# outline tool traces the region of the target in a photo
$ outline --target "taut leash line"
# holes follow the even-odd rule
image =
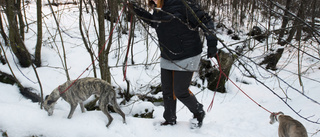
[[[98,58],[104,49],[108,40],[109,40],[111,36],[110,34],[112,34],[115,28],[119,22],[121,16],[125,8],[125,5],[124,5],[120,14],[118,17],[118,20],[117,18],[116,24],[110,32],[109,36],[104,45],[100,50],[97,58],[83,71],[77,78],[77,79],[74,80],[71,85],[66,88],[66,89],[59,93],[61,94],[65,93],[81,76],[87,71],[89,70],[89,66],[90,68],[93,64]]]
[[[257,105],[266,111],[270,113],[273,113],[261,105],[252,98],[243,90],[234,82],[222,71],[221,66],[219,66],[220,67],[218,67],[220,72],[219,79],[216,89],[217,89],[219,82],[221,78],[221,74],[222,74],[235,86],[246,96]],[[213,101],[215,96],[215,93],[214,96],[211,102],[211,103],[208,108],[208,111],[210,111],[213,105]],[[213,62],[215,66],[218,66],[215,62],[214,62],[212,58],[210,58],[212,62]],[[217,53],[217,58],[219,65],[220,65],[219,57]],[[216,94],[216,91],[215,92]]]

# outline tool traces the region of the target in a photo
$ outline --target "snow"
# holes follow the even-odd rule
[[[59,98],[52,116],[48,116],[46,111],[40,108],[39,103],[33,103],[22,96],[16,86],[0,83],[0,133],[5,132],[11,137],[33,136],[56,137],[103,137],[107,136],[116,137],[212,137],[266,137],[277,136],[278,124],[269,125],[269,113],[253,102],[229,81],[225,84],[228,92],[224,94],[216,93],[213,109],[207,113],[202,128],[190,130],[189,125],[192,113],[178,101],[177,108],[177,126],[159,126],[158,123],[163,121],[162,114],[165,109],[161,106],[156,106],[149,102],[140,100],[135,95],[127,105],[119,105],[126,116],[126,124],[122,123],[122,117],[115,113],[110,113],[114,119],[109,128],[105,127],[109,119],[100,111],[88,111],[82,114],[78,106],[71,120],[67,118],[70,108],[69,104],[63,100]],[[155,43],[151,42],[147,53],[144,41],[139,41],[144,30],[136,33],[136,42],[134,46],[134,60],[136,64],[148,62],[156,64],[146,65],[138,65],[128,66],[127,77],[131,83],[131,92],[142,94],[150,92],[150,85],[156,85],[160,83],[160,68],[158,63],[159,51]],[[68,69],[71,79],[76,79],[91,63],[90,57],[82,43],[77,25],[78,17],[78,8],[73,5],[59,7],[60,11],[61,28],[67,32],[62,34],[65,42]],[[56,37],[57,46],[48,38],[57,33],[55,24],[48,6],[43,6],[44,15],[48,15],[44,20],[48,28],[44,29],[44,39],[46,43],[42,50],[43,67],[37,68],[44,91],[44,95],[50,94],[53,89],[67,80],[57,51],[62,52],[59,36]],[[320,128],[318,124],[308,122],[297,115],[276,96],[258,82],[251,78],[243,76],[238,67],[233,67],[229,78],[236,83],[242,90],[262,106],[273,112],[281,111],[299,121],[305,126],[310,136]],[[286,102],[303,116],[315,121],[319,119],[320,110],[318,105],[307,99],[278,80],[275,76],[268,73],[259,68],[253,67],[259,79],[283,98],[286,92],[290,99]],[[123,35],[121,42],[120,57],[119,64],[117,59],[118,53],[118,43],[114,42],[110,56],[110,63],[112,74],[112,85],[123,91],[127,87],[123,78],[122,67],[118,67],[123,63],[127,36]],[[320,102],[319,83],[311,79],[319,80],[320,74],[317,62],[310,60],[310,64],[304,64],[305,76],[312,79],[303,78],[305,94]],[[6,46],[6,52],[11,66],[17,77],[24,86],[34,88],[36,93],[41,92],[32,68],[19,68],[23,73],[18,72],[18,67],[13,63],[14,59],[9,50]],[[277,67],[285,69],[277,74],[292,86],[301,91],[297,76],[289,72],[297,72],[296,63],[287,64],[286,59],[294,57],[291,52],[285,52]],[[208,89],[191,86],[190,90],[194,92],[198,100],[203,104],[206,110],[210,104],[214,93]],[[26,35],[26,44],[32,54],[34,52],[34,46],[36,41],[35,32],[29,31]],[[35,21],[35,2],[31,2],[27,10],[28,19]],[[134,114],[141,113],[146,110],[150,111],[154,110],[152,119],[132,117]],[[228,44],[235,42],[228,36],[222,33],[218,36]],[[93,76],[92,66],[81,77]],[[7,65],[1,65],[0,70],[11,74]],[[247,53],[255,57],[261,55],[260,51]],[[31,30],[36,30],[36,24],[30,24]],[[201,83],[196,73],[193,80]],[[307,65],[317,63],[307,71]],[[89,20],[91,14],[84,14],[85,18]],[[94,30],[90,27],[89,32],[94,36]],[[246,80],[249,84],[240,83]],[[162,96],[158,93],[157,98]],[[320,135],[316,133],[315,137]]]

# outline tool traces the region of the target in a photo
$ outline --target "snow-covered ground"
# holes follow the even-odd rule
[[[40,105],[24,98],[19,92],[18,87],[0,83],[0,132],[6,132],[9,137],[39,136],[50,137],[103,137],[107,136],[114,137],[207,137],[276,137],[278,124],[269,125],[269,113],[253,102],[228,80],[226,87],[229,92],[224,94],[216,93],[213,109],[207,112],[202,129],[189,129],[189,122],[193,115],[178,101],[177,120],[177,125],[164,127],[156,125],[163,120],[162,115],[164,108],[145,101],[139,101],[136,96],[126,105],[120,105],[126,116],[127,123],[123,125],[121,116],[115,113],[110,114],[115,118],[110,126],[106,129],[107,117],[100,111],[89,111],[82,113],[78,107],[71,119],[66,119],[70,109],[70,104],[59,98],[53,116],[48,116],[46,111],[40,109]],[[64,31],[63,36],[65,43],[68,68],[71,79],[76,79],[91,63],[90,57],[82,43],[78,26],[78,8],[73,6],[69,7],[61,7],[60,26]],[[45,95],[50,94],[53,89],[67,80],[57,51],[62,52],[59,35],[56,39],[58,50],[48,37],[57,33],[55,24],[50,13],[48,6],[43,6],[44,15],[49,15],[44,18],[44,38],[45,42],[42,52],[43,67],[37,68],[41,80]],[[264,107],[273,112],[281,111],[300,121],[306,128],[310,136],[320,129],[320,125],[308,122],[297,115],[276,96],[266,88],[253,79],[243,76],[238,67],[233,67],[230,77],[243,91]],[[301,115],[313,121],[317,121],[320,117],[320,106],[305,98],[301,94],[290,88],[272,75],[257,67],[251,68],[261,81],[283,98],[286,92],[290,98],[286,102]],[[156,85],[160,83],[159,74],[160,70],[159,63],[146,66],[142,65],[128,66],[127,77],[131,83],[131,91],[140,94],[145,94],[150,91],[149,84]],[[302,78],[305,94],[320,102],[319,82],[313,80],[320,80],[319,63],[309,68],[310,64],[318,62],[307,57],[302,71],[309,70],[304,73]],[[139,41],[144,31],[135,31],[137,43],[134,44],[134,60],[136,64],[148,62],[158,62],[159,52],[156,45],[151,42],[148,51],[148,59],[144,41]],[[287,64],[287,58],[295,58],[295,54],[286,49],[277,67],[285,69],[276,74],[292,86],[301,91],[297,76],[290,72],[297,72],[296,61]],[[10,49],[6,47],[6,53],[15,74],[24,86],[34,88],[36,92],[40,92],[36,77],[32,68],[21,68],[21,74],[13,60]],[[204,108],[207,109],[215,93],[209,90],[191,86],[190,88],[196,95],[199,101],[204,104]],[[120,89],[126,89],[126,84],[123,80],[122,67],[112,67],[112,85]],[[30,29],[26,36],[26,45],[33,54],[36,40],[35,32],[36,24],[31,24]],[[118,42],[114,42],[110,56],[110,66],[117,66]],[[138,118],[132,116],[146,109],[153,110],[154,119]],[[34,21],[36,17],[35,2],[31,2],[27,9],[27,18]],[[120,54],[121,59],[118,64],[122,65],[127,39],[127,35],[122,35]],[[235,42],[222,32],[219,37],[229,44]],[[247,56],[260,56],[262,51],[249,52]],[[82,77],[93,77],[92,67]],[[8,65],[1,65],[0,70],[9,73]],[[84,14],[88,25],[90,22],[90,14]],[[193,80],[200,82],[196,73]],[[95,29],[90,28],[92,37]],[[243,84],[242,80],[250,84]],[[319,133],[313,136],[320,136]]]

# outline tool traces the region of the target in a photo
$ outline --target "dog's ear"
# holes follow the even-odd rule
[[[56,101],[49,100],[48,99],[47,104],[50,105]]]
[[[49,96],[48,94],[45,98],[45,100],[47,100]]]

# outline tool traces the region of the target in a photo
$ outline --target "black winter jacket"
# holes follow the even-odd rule
[[[145,10],[135,5],[133,6],[136,14],[141,17],[142,20],[147,23],[152,27],[155,28],[157,33],[161,51],[161,57],[170,60],[179,60],[188,58],[200,54],[202,51],[202,44],[199,33],[199,27],[202,28],[206,32],[207,32],[214,29],[213,22],[209,15],[202,10],[200,8],[193,0],[164,0],[164,6],[159,10],[155,9],[152,15]],[[216,52],[217,41],[215,37],[206,33],[206,37],[208,45],[208,50],[216,50],[213,52]],[[193,11],[189,10],[182,1],[188,2],[186,3],[191,7]],[[200,21],[205,25],[208,29],[203,28],[200,24]],[[196,14],[197,18],[193,15]]]

